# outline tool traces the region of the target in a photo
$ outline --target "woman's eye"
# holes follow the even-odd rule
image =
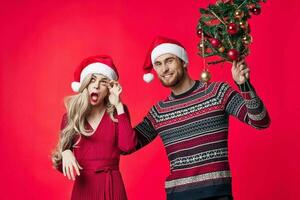
[[[173,59],[170,59],[167,61],[169,64],[173,62]]]

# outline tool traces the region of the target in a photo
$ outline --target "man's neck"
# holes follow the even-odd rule
[[[179,95],[184,93],[190,89],[192,88],[195,83],[195,81],[193,80],[186,74],[185,78],[175,86],[170,88],[172,89],[171,90],[174,95]]]

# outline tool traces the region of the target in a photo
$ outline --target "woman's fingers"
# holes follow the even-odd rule
[[[66,176],[66,174],[65,165],[63,161],[62,167],[63,175]]]
[[[67,166],[65,167],[66,173],[66,174],[69,180],[71,180],[71,177],[70,170],[69,166]]]
[[[75,180],[74,170],[73,169],[73,165],[70,165],[69,168],[72,180]]]
[[[83,168],[79,165],[78,161],[77,164],[80,170],[81,169],[82,171]]]
[[[75,170],[77,175],[80,176],[80,173],[77,161],[76,164],[74,161],[73,166]]]

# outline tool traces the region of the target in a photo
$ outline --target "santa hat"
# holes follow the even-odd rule
[[[71,83],[71,87],[74,92],[79,92],[79,88],[81,87],[82,82],[86,76],[87,77],[90,74],[98,73],[108,77],[109,79],[114,80],[118,80],[118,73],[116,68],[112,61],[111,57],[110,57],[106,55],[98,55],[96,56],[92,56],[87,58],[83,60],[79,66],[76,69],[74,73],[74,81]]]
[[[147,54],[147,56],[143,67],[144,73],[143,77],[144,81],[148,83],[152,81],[154,76],[151,72],[153,68],[153,64],[154,64],[156,59],[160,56],[167,53],[174,54],[185,62],[185,66],[187,66],[188,62],[187,52],[186,51],[182,44],[175,40],[159,36],[157,37],[156,37],[151,46]]]

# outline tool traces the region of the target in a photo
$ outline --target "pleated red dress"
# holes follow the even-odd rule
[[[136,136],[131,126],[128,114],[124,113],[116,116],[118,123],[112,121],[108,113],[105,112],[104,116],[92,136],[85,136],[81,135],[81,138],[78,144],[73,148],[73,152],[78,162],[83,168],[80,172],[80,176],[76,176],[72,192],[71,200],[127,200],[127,198],[123,182],[119,169],[120,154],[123,152],[127,152],[136,146]],[[87,122],[87,128],[93,129],[92,128]]]

